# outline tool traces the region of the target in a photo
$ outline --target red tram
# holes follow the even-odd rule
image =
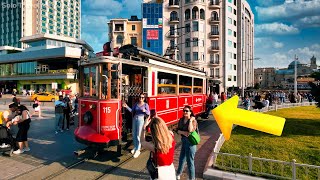
[[[120,48],[121,58],[110,56],[103,56],[90,59],[87,61],[80,62],[79,69],[80,77],[79,82],[80,86],[79,109],[79,126],[74,132],[76,140],[81,143],[91,146],[107,147],[117,145],[131,128],[132,115],[122,107],[122,102],[126,102],[131,108],[138,99],[139,94],[143,91],[146,95],[150,110],[154,109],[159,117],[165,120],[168,126],[176,124],[182,115],[182,110],[185,105],[191,105],[195,115],[198,116],[205,112],[205,106],[207,87],[207,80],[206,73],[194,67],[171,60],[145,50],[131,46]]]

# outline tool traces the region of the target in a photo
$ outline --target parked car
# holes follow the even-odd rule
[[[43,93],[38,93],[31,96],[30,100],[33,101],[34,101],[35,97],[37,97],[38,101],[51,101],[55,102],[53,101],[58,100],[58,96],[51,93],[45,92],[41,92]]]

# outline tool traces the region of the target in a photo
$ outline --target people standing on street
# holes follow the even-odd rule
[[[149,106],[145,101],[145,97],[144,93],[141,93],[139,96],[139,102],[135,104],[132,108],[132,109],[125,103],[123,103],[123,107],[124,107],[133,114],[132,132],[133,136],[134,149],[131,150],[131,154],[132,153],[134,158],[137,158],[140,154],[141,144],[140,137],[144,122],[145,116],[149,116],[150,114]]]
[[[65,107],[63,111],[64,115],[62,122],[62,130],[64,130],[64,126],[65,124],[64,120],[66,120],[66,127],[67,125],[66,130],[68,131],[70,127],[70,121],[71,105],[71,101],[69,97],[69,95],[66,95],[63,100],[64,104],[65,102]]]
[[[244,109],[249,110],[250,110],[251,105],[249,97],[246,95],[244,101],[243,99],[243,103]]]
[[[14,102],[11,109],[16,112],[16,117],[11,120],[11,121],[7,123],[7,126],[16,125],[18,125],[19,130],[16,136],[17,146],[18,144],[18,149],[12,153],[17,154],[22,154],[22,153],[30,151],[29,145],[28,142],[28,131],[30,127],[31,119],[31,117],[28,109],[23,105],[17,106]]]
[[[59,132],[57,131],[63,132],[62,127],[63,120],[64,116],[64,109],[66,106],[66,105],[63,101],[63,96],[61,95],[59,95],[59,100],[55,101],[55,120],[56,118],[55,127],[56,125],[55,130],[56,130],[55,133],[56,134]]]
[[[152,152],[152,156],[153,162],[158,169],[158,180],[175,180],[176,178],[175,169],[173,164],[174,156],[175,144],[173,132],[169,131],[169,130],[165,123],[161,118],[157,117],[153,117],[152,119],[149,118],[145,121],[141,135],[141,143],[144,148]],[[149,124],[152,140],[153,141],[149,142],[145,141],[145,136],[146,128]]]
[[[206,119],[210,118],[208,117],[210,113],[210,112],[213,108],[213,95],[214,94],[210,93],[206,101],[206,115],[205,119]]]
[[[218,105],[218,100],[219,98],[217,93],[215,92],[214,91],[213,98],[213,108],[217,107]]]
[[[78,96],[76,93],[74,101],[74,108],[72,112],[74,114],[76,114],[78,111]]]
[[[191,143],[188,138],[189,134],[197,129],[197,122],[192,111],[190,106],[185,106],[183,110],[183,117],[179,120],[178,125],[177,133],[181,135],[181,140],[182,144],[179,159],[179,165],[177,171],[177,179],[180,179],[180,175],[181,175],[184,169],[185,163],[187,161],[188,172],[189,178],[191,180],[195,179],[195,169],[194,162],[196,150],[197,149],[196,145],[191,144]]]
[[[227,98],[225,92],[221,92],[221,103],[225,102]]]
[[[20,103],[17,97],[16,98],[16,94],[12,94],[12,102],[16,104],[18,106]]]
[[[0,114],[0,127],[1,125],[4,126],[8,126],[6,127],[10,128],[10,125],[6,123],[10,122],[15,115],[15,113],[16,109],[13,109],[14,103],[13,103],[9,105],[9,110],[1,111]],[[0,146],[0,148],[5,148],[9,147],[9,144],[3,143]]]

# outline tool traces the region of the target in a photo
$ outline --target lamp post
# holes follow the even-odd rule
[[[244,90],[246,85],[245,84],[245,80],[246,76],[245,75],[245,71],[244,62],[247,61],[259,60],[262,58],[258,58],[257,56],[257,58],[249,59],[242,59],[242,65],[241,69],[242,67],[241,72],[242,70],[241,77],[242,91],[242,98],[244,98]]]
[[[294,72],[294,95],[297,96],[297,63],[298,57],[295,55],[294,63],[295,61],[294,65],[295,63]]]

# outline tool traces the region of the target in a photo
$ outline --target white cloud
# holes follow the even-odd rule
[[[268,7],[256,7],[256,9],[258,13],[258,17],[260,20],[267,21],[280,20],[278,19],[286,20],[290,20],[295,21],[296,18],[302,18],[308,16],[320,15],[319,14],[320,4],[320,0],[314,0],[306,1],[300,0],[302,1],[295,1],[291,3],[285,3],[280,5]]]
[[[318,16],[311,16],[302,18],[295,22],[294,25],[297,27],[305,28],[310,27],[320,27],[320,15]]]
[[[86,31],[106,31],[108,28],[107,24],[109,20],[106,16],[102,16],[88,15],[83,15],[82,18],[82,29]]]
[[[265,34],[278,35],[294,34],[298,34],[299,33],[299,29],[290,25],[287,25],[282,23],[278,23],[274,22],[276,23],[260,24],[256,25],[255,30],[256,35],[267,35]]]
[[[294,49],[291,49],[285,52],[279,52],[271,54],[265,53],[256,55],[262,59],[259,61],[255,61],[255,67],[273,67],[284,68],[288,67],[289,63],[290,63],[294,60],[295,54],[298,57],[300,62],[305,63],[310,63],[310,59],[313,55],[314,56],[318,59],[318,64],[319,66],[320,52],[320,44],[314,44],[307,47],[303,47]]]
[[[86,41],[86,42],[90,44],[96,53],[102,51],[103,47],[102,49],[104,43],[108,41],[107,40],[106,36],[102,35],[99,36],[99,35],[91,33],[82,32],[82,39]]]
[[[273,40],[272,38],[262,37],[257,37],[253,40],[255,40],[255,47],[257,48],[266,49],[270,48],[274,48],[278,49],[283,47],[285,45],[281,42],[278,42]]]

